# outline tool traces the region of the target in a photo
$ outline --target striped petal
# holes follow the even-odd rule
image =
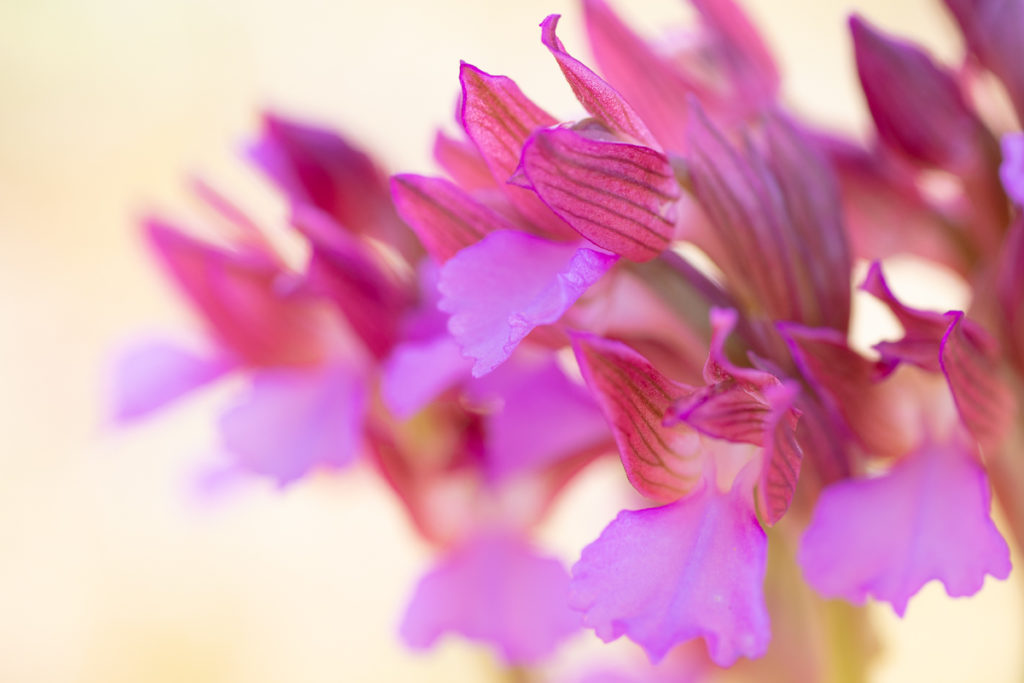
[[[476,146],[490,170],[497,185],[530,225],[531,231],[555,239],[574,237],[570,228],[547,208],[531,191],[508,183],[518,167],[523,145],[536,130],[554,125],[558,122],[523,94],[514,81],[506,77],[490,75],[464,62],[459,73],[462,90],[461,122],[469,137]]]
[[[443,265],[439,286],[442,297],[438,307],[451,315],[447,328],[467,356],[474,359],[473,375],[478,377],[489,372],[507,359],[519,343],[537,326],[556,322],[575,301],[614,264],[615,256],[570,244],[555,243],[524,233],[500,230],[458,253]]]
[[[574,337],[574,349],[583,375],[613,433],[627,477],[636,490],[644,496],[663,503],[676,500],[690,492],[699,483],[703,465],[700,440],[696,433],[679,427],[665,427],[662,421],[674,403],[690,387],[673,381],[659,373],[645,358],[622,343],[588,335]]]
[[[392,195],[399,214],[412,228],[431,255],[442,264],[460,250],[475,243],[494,230],[510,230],[516,227],[498,213],[477,201],[458,185],[441,178],[431,178],[410,174],[395,175],[391,180]]]
[[[582,235],[598,245],[634,261],[649,261],[666,249],[674,234],[680,190],[669,161],[663,154],[647,147],[592,139],[567,128],[535,132],[524,148],[520,168],[525,181],[551,209]]]
[[[600,120],[605,126],[631,140],[660,151],[660,147],[640,117],[615,89],[589,68],[567,53],[563,45],[556,35],[556,27],[560,15],[550,15],[541,23],[543,43],[555,58],[578,100],[590,114]]]

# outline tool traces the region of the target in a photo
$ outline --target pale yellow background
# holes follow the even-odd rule
[[[579,111],[539,39],[538,23],[549,11],[565,14],[559,33],[572,51],[585,56],[578,8],[565,1],[475,2],[392,2],[225,0],[0,0],[0,682],[79,683],[484,680],[494,667],[487,655],[449,641],[430,658],[409,654],[397,644],[394,628],[413,580],[428,558],[399,513],[365,472],[298,485],[282,494],[256,484],[211,509],[187,496],[187,477],[212,443],[212,412],[231,389],[221,389],[132,433],[115,434],[103,424],[102,372],[116,343],[142,330],[185,328],[189,320],[150,267],[135,232],[135,217],[154,206],[190,216],[184,177],[199,172],[273,222],[282,208],[235,154],[263,106],[343,127],[396,168],[427,171],[433,128],[452,121],[459,58],[516,77],[523,89],[552,111],[572,119]],[[883,609],[876,615],[888,643],[877,681],[1007,681],[1024,668],[1020,586],[990,582],[975,600],[947,601],[933,585],[914,601],[902,624]],[[789,99],[821,121],[862,129],[865,116],[852,84],[842,2],[760,0],[748,3],[782,58]],[[551,548],[569,559],[613,514],[615,466],[595,470],[559,509],[547,535]],[[859,2],[862,11],[886,27],[903,29],[948,56],[956,47],[936,1]],[[643,27],[653,29],[684,13],[673,2],[627,3]]]

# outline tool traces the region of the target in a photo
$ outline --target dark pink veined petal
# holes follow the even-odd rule
[[[512,230],[516,227],[501,215],[476,200],[464,190],[450,181],[440,178],[431,178],[409,174],[393,176],[391,183],[393,199],[400,216],[409,224],[431,255],[442,264],[460,250],[477,242],[492,231],[499,230]]]
[[[145,223],[145,235],[162,264],[199,314],[216,340],[227,353],[250,365],[300,365],[318,361],[322,357],[323,349],[308,303],[282,296],[276,287],[282,272],[277,259],[256,251],[233,252],[193,238],[157,218]]]
[[[768,162],[784,199],[789,228],[794,233],[803,295],[809,299],[800,301],[805,324],[825,326],[844,331],[848,328],[851,300],[850,274],[852,265],[849,243],[841,209],[839,186],[834,170],[805,135],[790,122],[777,113],[769,113],[763,117],[764,132],[768,150]]]
[[[1010,200],[1019,207],[1024,208],[1024,133],[1005,133],[1001,139],[1001,146],[1003,158],[1000,168],[1000,178],[1005,191]]]
[[[884,35],[856,15],[850,21],[858,74],[867,102],[881,139],[893,148],[920,162],[956,172],[975,164],[978,144],[986,130],[965,100],[952,74],[938,65],[922,50],[913,44]]]
[[[799,386],[793,382],[787,382],[779,386],[767,388],[765,397],[771,408],[765,423],[764,451],[760,479],[756,491],[759,510],[766,524],[773,525],[787,512],[794,496],[803,460],[803,451],[798,440],[793,418],[793,409],[799,393]]]
[[[668,160],[662,153],[643,146],[592,139],[570,129],[555,129],[536,132],[524,146],[520,168],[528,184],[547,205],[579,233],[594,243],[633,261],[649,261],[666,249],[675,232],[680,189]]]
[[[971,595],[981,589],[986,573],[1001,579],[1008,577],[1011,567],[1008,546],[990,518],[990,489],[985,472],[977,458],[962,443],[925,443],[898,463],[889,473],[879,477],[839,482],[825,489],[816,505],[811,522],[801,542],[798,558],[806,580],[826,597],[841,597],[860,604],[869,596],[886,601],[902,616],[910,598],[928,582],[937,578],[952,597]]]
[[[541,555],[519,536],[511,533],[491,531],[479,533],[448,552],[438,565],[421,579],[399,628],[407,645],[419,649],[429,648],[443,634],[450,632],[492,646],[508,664],[532,664],[552,654],[558,645],[579,628],[579,617],[567,607],[568,573],[556,559]]]
[[[904,330],[904,337],[897,341],[884,341],[873,346],[879,353],[883,362],[891,369],[901,362],[907,362],[933,372],[939,371],[939,345],[949,326],[949,320],[942,314],[913,308],[905,305],[897,299],[886,282],[878,261],[872,263],[861,288],[885,304],[899,321]]]
[[[476,146],[491,172],[496,182],[508,199],[531,225],[531,231],[553,239],[567,239],[575,237],[570,228],[556,216],[531,192],[508,182],[518,168],[523,146],[536,130],[554,125],[557,121],[523,94],[514,81],[506,77],[490,75],[464,62],[459,73],[462,90],[461,121],[468,136]]]
[[[573,344],[577,360],[587,384],[597,401],[612,431],[628,479],[637,491],[647,497],[662,503],[674,501],[691,491],[699,484],[704,465],[698,436],[689,430],[664,426],[663,419],[674,403],[689,387],[673,381],[659,373],[645,358],[622,343],[588,335],[576,335]]]
[[[221,417],[220,428],[224,446],[239,466],[248,471],[270,477],[283,486],[320,467],[340,468],[352,463],[360,450],[363,420],[367,407],[366,385],[360,371],[348,363],[336,363],[312,368],[275,368],[255,372],[248,393]]]
[[[711,338],[709,354],[703,370],[706,386],[684,391],[680,399],[675,402],[665,422],[684,422],[699,431],[715,438],[763,446],[765,438],[765,425],[770,409],[764,394],[767,388],[780,385],[780,380],[770,373],[755,369],[738,367],[729,360],[725,352],[725,342],[738,321],[736,310],[711,308]]]
[[[1001,80],[1017,113],[1018,121],[1024,126],[1024,62],[1021,58],[1020,47],[1020,36],[1024,34],[1024,3],[1014,0],[944,0],[946,4],[958,22],[966,40],[968,48],[982,64]]]
[[[478,377],[489,372],[506,360],[518,344],[537,326],[556,322],[575,301],[613,265],[618,257],[571,244],[555,243],[529,234],[509,231],[498,231],[460,252],[446,262],[441,271],[439,308],[451,315],[447,328],[467,356],[474,359],[473,375]]]
[[[623,95],[666,149],[680,153],[686,146],[685,118],[678,114],[686,110],[689,94],[706,95],[697,84],[686,77],[671,61],[654,50],[619,18],[603,0],[584,0],[585,19],[592,50],[601,71],[612,86]]]
[[[589,68],[566,52],[564,46],[555,34],[559,15],[550,15],[541,23],[543,43],[555,58],[578,100],[590,114],[598,119],[607,127],[645,146],[661,151],[660,147],[640,117],[615,89]]]
[[[900,362],[907,362],[927,370],[944,374],[962,421],[983,448],[996,446],[1006,433],[1015,410],[1013,395],[1002,376],[998,343],[982,327],[959,311],[950,311],[943,314],[915,309],[902,304],[891,291],[884,279],[880,266],[876,261],[871,267],[862,287],[887,305],[904,327],[904,338],[894,342],[883,342],[875,346],[882,356],[882,360],[890,369]]]
[[[585,387],[568,379],[551,355],[539,361],[527,362],[514,357],[506,364],[479,382],[487,384],[486,394],[477,398],[501,401],[502,409],[485,416],[485,435],[489,473],[496,481],[524,472],[536,471],[556,462],[604,447],[611,451],[612,439],[601,411]]]
[[[850,260],[830,169],[793,127],[770,115],[765,121],[769,155],[766,160],[750,147],[746,156],[730,145],[695,101],[690,108],[688,167],[695,194],[716,229],[703,246],[724,272],[728,285],[743,307],[780,321],[797,321],[814,326],[828,325],[844,331],[847,327]]]
[[[779,75],[772,56],[757,31],[741,8],[731,0],[692,0],[693,4],[700,13],[705,25],[715,39],[715,53],[729,75],[739,99],[753,109],[770,103],[775,99],[779,86]]]
[[[112,416],[118,423],[125,423],[147,416],[179,398],[217,379],[237,366],[236,362],[225,356],[201,356],[169,342],[158,340],[131,346],[116,359],[112,380]]]
[[[658,661],[676,644],[702,636],[713,662],[727,668],[740,657],[755,658],[764,655],[770,638],[769,615],[763,598],[767,540],[750,504],[749,493],[738,485],[727,494],[707,485],[683,499],[662,507],[623,512],[587,547],[572,571],[570,605],[584,613],[583,626],[591,627],[604,642],[625,635],[643,647],[652,661]]]
[[[365,242],[341,229],[330,216],[310,206],[299,205],[294,208],[292,222],[312,243],[312,252],[307,268],[304,286],[306,292],[327,297],[344,316],[349,325],[370,352],[378,359],[386,357],[398,339],[400,322],[404,313],[411,305],[411,294],[387,270],[380,259]]]
[[[876,382],[882,372],[878,363],[871,361],[849,348],[844,334],[828,328],[809,328],[790,324],[779,327],[790,348],[794,362],[805,379],[834,420],[847,427],[868,452],[876,456],[897,456],[907,451],[909,434],[901,419],[900,396],[884,383]],[[843,439],[849,435],[838,435]]]
[[[962,312],[952,311],[945,315],[950,322],[949,327],[942,339],[940,349],[940,363],[963,423],[984,449],[997,446],[1007,433],[1016,411],[1013,394],[1005,382],[999,363],[998,344],[980,326],[966,319]]]
[[[441,131],[437,132],[433,149],[433,156],[442,169],[462,188],[468,191],[495,188],[495,181],[486,163],[475,146],[469,141],[450,137]]]
[[[798,413],[793,408],[799,391],[795,382],[782,383],[775,375],[758,369],[738,367],[731,362],[725,352],[726,340],[738,321],[736,310],[711,308],[712,335],[709,354],[704,369],[705,386],[686,392],[673,404],[665,423],[683,422],[707,435],[728,441],[753,444],[764,449],[758,499],[767,524],[774,524],[787,510],[794,494],[801,466],[802,452],[796,438]]]
[[[461,382],[469,379],[472,361],[464,357],[456,341],[445,333],[435,338],[422,341],[409,341],[398,344],[385,364],[381,381],[382,398],[389,409],[399,418],[408,418],[415,414],[438,395]]]

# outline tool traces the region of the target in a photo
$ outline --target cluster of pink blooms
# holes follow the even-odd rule
[[[443,176],[385,175],[371,157],[338,134],[268,115],[249,155],[288,199],[291,225],[309,248],[304,268],[290,268],[255,221],[207,187],[199,194],[231,229],[217,243],[194,237],[158,218],[144,225],[153,252],[208,331],[209,349],[200,355],[164,343],[139,348],[124,357],[118,375],[117,413],[125,421],[143,416],[231,372],[244,377],[244,393],[219,417],[221,443],[232,469],[288,483],[319,470],[370,461],[440,558],[419,584],[400,627],[407,644],[424,648],[448,631],[491,645],[510,665],[534,665],[582,627],[609,641],[626,635],[656,662],[683,642],[704,640],[696,658],[722,668],[769,653],[773,628],[791,631],[792,587],[768,570],[769,539],[794,557],[804,583],[825,598],[888,601],[899,615],[925,583],[938,579],[952,597],[977,593],[987,575],[1002,579],[1010,573],[1010,550],[991,518],[992,489],[1017,540],[1024,539],[1024,457],[1014,450],[1024,367],[1024,135],[973,104],[982,88],[1002,92],[1018,122],[1024,121],[1024,1],[944,0],[964,35],[965,59],[953,67],[855,17],[850,22],[854,57],[876,133],[867,145],[816,130],[780,105],[778,68],[755,29],[732,0],[691,0],[700,22],[683,40],[656,46],[642,39],[601,0],[584,0],[583,11],[597,70],[574,58],[556,35],[557,15],[541,23],[541,38],[585,113],[561,122],[524,94],[512,79],[462,64],[458,136],[437,135],[434,152]],[[648,508],[621,511],[570,569],[539,551],[530,537],[567,484],[597,458],[613,453]],[[903,304],[886,283],[884,258],[913,254],[959,274],[973,294],[967,311],[919,310]],[[854,286],[883,302],[903,327],[903,335],[861,353],[848,343]],[[870,263],[865,279],[853,281],[857,260]],[[695,246],[711,264],[693,265]]]

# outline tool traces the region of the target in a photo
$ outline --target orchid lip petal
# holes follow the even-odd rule
[[[476,244],[464,249],[446,262],[441,271],[439,309],[452,315],[447,326],[466,356],[474,359],[473,375],[479,377],[489,372],[507,359],[519,343],[537,326],[557,322],[568,308],[615,263],[617,257],[587,248],[563,243],[553,243],[529,234],[511,231],[496,231]]]

